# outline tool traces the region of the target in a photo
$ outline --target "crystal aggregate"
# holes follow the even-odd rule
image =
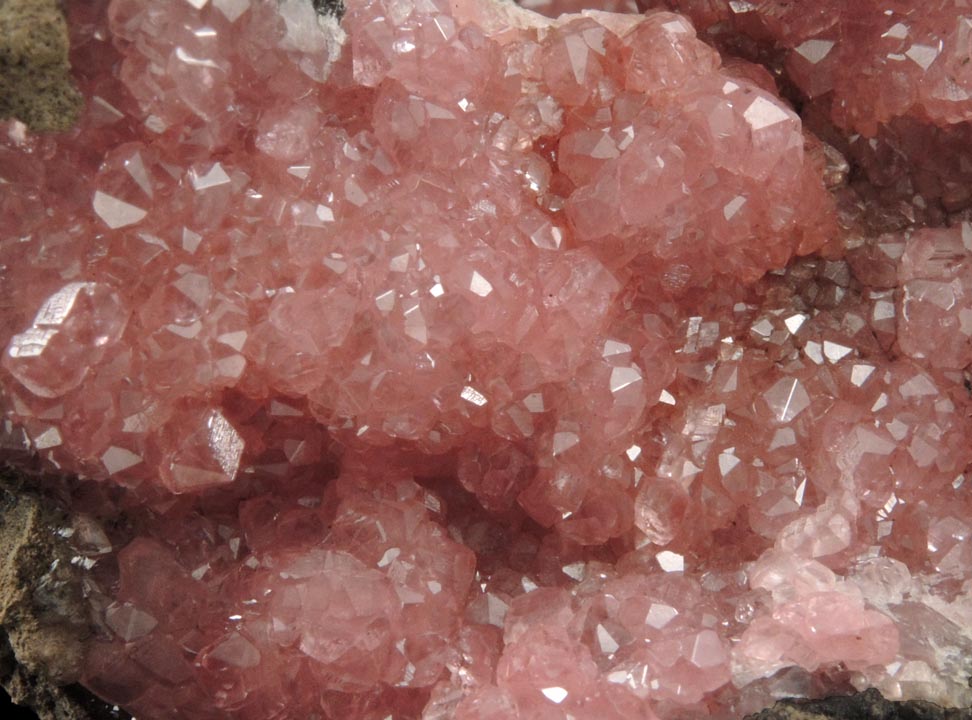
[[[0,393],[3,455],[20,466],[73,479],[57,487],[69,506],[94,630],[79,677],[84,686],[141,718],[540,719],[739,718],[779,699],[877,687],[889,697],[972,705],[972,497],[965,477],[972,455],[968,366],[972,360],[972,226],[964,214],[972,156],[961,142],[972,106],[956,64],[972,11],[940,1],[913,24],[907,7],[802,13],[783,2],[677,2],[664,11],[611,1],[598,13],[570,0],[510,4],[492,0],[350,0],[340,21],[302,0],[76,0],[67,4],[76,79],[88,102],[78,129],[59,135],[34,135],[15,120],[0,125]],[[800,116],[778,91],[778,80],[807,101]]]

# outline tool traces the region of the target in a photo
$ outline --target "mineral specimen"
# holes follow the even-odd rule
[[[808,132],[761,66],[719,56],[680,14],[589,12],[552,19],[493,0],[351,0],[341,21],[303,0],[80,0],[68,5],[77,81],[88,102],[78,129],[58,136],[33,135],[15,121],[0,131],[0,401],[5,455],[16,463],[73,478],[54,487],[75,518],[62,532],[76,545],[97,635],[87,646],[81,679],[89,689],[141,718],[422,718],[426,720],[739,717],[780,698],[877,685],[887,696],[968,705],[972,650],[972,501],[964,474],[972,459],[972,425],[965,369],[972,357],[972,225],[876,232],[858,212],[840,153]],[[918,97],[906,111],[922,128],[946,121]]]

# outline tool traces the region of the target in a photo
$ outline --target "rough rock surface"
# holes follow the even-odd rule
[[[122,717],[77,684],[83,656],[83,644],[90,635],[90,611],[82,596],[80,571],[72,563],[74,553],[65,538],[57,533],[67,526],[64,515],[53,508],[57,505],[49,498],[43,500],[14,473],[0,469],[0,547],[4,556],[0,559],[0,683],[16,703],[32,708],[41,720],[112,720]]]
[[[972,711],[957,709],[945,709],[920,701],[914,701],[907,703],[896,703],[887,701],[876,691],[872,689],[853,696],[829,698],[822,700],[782,701],[773,707],[750,716],[747,720],[966,720],[972,715]]]
[[[37,131],[64,130],[73,125],[78,116],[81,98],[70,77],[68,57],[68,32],[58,0],[4,0],[0,5],[0,118],[18,118]]]

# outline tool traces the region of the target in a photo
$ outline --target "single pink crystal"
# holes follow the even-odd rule
[[[303,0],[69,2],[77,80],[89,101],[78,129],[59,136],[34,135],[16,121],[0,125],[0,398],[3,452],[19,465],[69,477],[63,486],[95,626],[80,681],[141,718],[527,719],[738,718],[783,696],[878,686],[886,695],[968,705],[972,498],[964,476],[972,457],[967,367],[972,359],[970,225],[943,220],[961,201],[962,158],[886,161],[894,141],[943,132],[959,148],[957,124],[972,104],[936,94],[925,73],[880,62],[893,21],[871,10],[794,17],[765,2],[742,13],[732,39],[760,38],[749,61],[783,48],[787,77],[811,102],[800,115],[778,95],[772,74],[701,41],[687,17],[617,4],[555,19],[495,1],[352,0],[340,22]],[[707,30],[727,18],[721,4],[684,4]],[[852,181],[841,151],[874,174],[869,184]],[[550,16],[583,8],[558,0],[533,5]],[[832,58],[821,43],[837,28],[846,31]],[[939,31],[914,23],[915,42]],[[900,178],[924,178],[918,194]]]

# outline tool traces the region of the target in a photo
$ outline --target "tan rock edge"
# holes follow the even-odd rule
[[[76,121],[82,100],[70,77],[68,54],[69,43],[66,23],[58,0],[0,0],[0,118],[18,118],[36,131],[66,130]]]
[[[17,703],[31,707],[42,720],[87,720],[105,716],[103,703],[99,708],[87,692],[73,684],[83,655],[83,643],[89,632],[79,580],[71,563],[72,553],[66,542],[57,535],[56,529],[65,525],[63,517],[22,486],[12,473],[0,469],[0,683]]]

